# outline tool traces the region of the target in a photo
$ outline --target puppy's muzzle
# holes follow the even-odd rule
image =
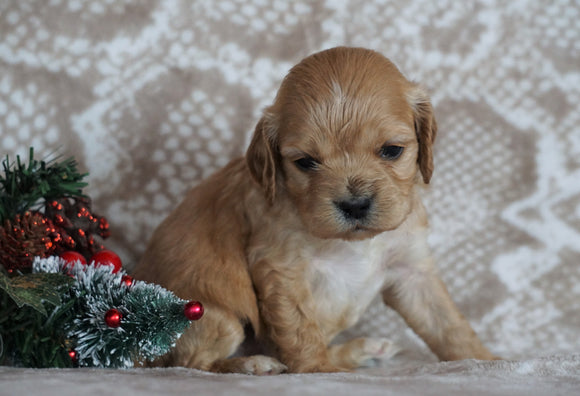
[[[354,197],[346,200],[336,201],[334,203],[346,220],[362,220],[366,219],[370,211],[372,203],[371,199],[367,197]]]

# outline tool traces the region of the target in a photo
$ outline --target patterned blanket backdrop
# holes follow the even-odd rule
[[[303,1],[265,0],[168,1],[142,0],[1,0],[0,5],[0,153],[26,157],[30,145],[41,158],[55,152],[76,156],[83,170],[90,172],[88,193],[93,199],[93,209],[110,220],[112,235],[107,246],[121,254],[128,268],[140,257],[153,230],[191,187],[233,158],[243,154],[262,109],[272,101],[282,78],[292,65],[313,52],[338,45],[359,46],[375,49],[392,59],[409,79],[422,83],[431,93],[439,126],[434,177],[424,195],[432,227],[431,243],[441,272],[455,301],[491,350],[507,358],[530,358],[580,350],[580,24],[580,6],[576,0],[536,1],[325,0]],[[396,314],[375,301],[361,323],[348,333],[388,336],[423,359],[432,359],[425,347]]]

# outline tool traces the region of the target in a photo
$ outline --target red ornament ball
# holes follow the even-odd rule
[[[120,312],[116,309],[112,309],[108,310],[105,315],[105,323],[106,323],[108,327],[114,328],[118,328],[121,324],[122,316]]]
[[[78,262],[79,262],[83,265],[87,264],[85,257],[81,254],[75,251],[66,251],[59,255],[60,259],[61,258],[66,262],[66,266],[71,267]]]
[[[202,317],[204,313],[204,309],[203,305],[199,302],[195,301],[190,301],[184,305],[184,315],[190,320],[198,320]]]
[[[121,283],[128,287],[130,287],[133,285],[134,281],[134,280],[131,276],[127,275],[123,275],[121,279]]]
[[[73,349],[70,349],[68,352],[69,357],[70,357],[72,362],[75,364],[78,358],[77,352]]]
[[[96,266],[109,265],[114,267],[113,273],[115,273],[122,269],[122,264],[121,260],[118,255],[113,252],[109,250],[102,250],[93,255],[90,262],[94,262]]]

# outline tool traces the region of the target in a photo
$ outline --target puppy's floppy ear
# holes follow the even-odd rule
[[[414,121],[414,125],[419,145],[418,162],[419,167],[423,180],[427,185],[430,181],[434,168],[433,161],[433,145],[437,132],[437,124],[433,113],[433,109],[428,95],[419,85],[414,85],[407,93],[407,99],[413,110]]]
[[[265,113],[256,126],[252,139],[246,154],[246,160],[250,173],[254,179],[263,189],[268,202],[272,203],[274,199],[276,191],[276,177],[279,160],[276,138],[276,128],[274,125],[273,117],[269,114]]]

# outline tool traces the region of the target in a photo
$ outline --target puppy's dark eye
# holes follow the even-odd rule
[[[307,156],[305,157],[304,157],[294,161],[294,163],[300,170],[304,171],[308,171],[313,170],[317,168],[318,164],[312,157]]]
[[[393,145],[386,145],[381,148],[380,152],[380,156],[384,159],[389,160],[395,160],[399,158],[403,152],[404,151],[404,147]]]

